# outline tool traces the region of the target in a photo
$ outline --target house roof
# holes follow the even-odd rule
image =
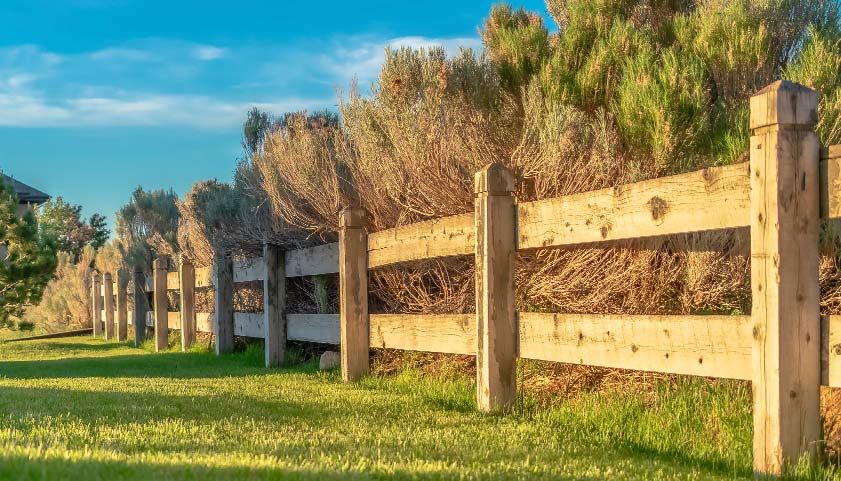
[[[49,195],[4,174],[0,173],[0,177],[4,181],[9,183],[12,185],[21,204],[32,203],[41,204],[47,201],[50,197]]]

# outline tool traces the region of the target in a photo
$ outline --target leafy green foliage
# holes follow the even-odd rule
[[[83,221],[81,217],[82,206],[65,202],[61,196],[57,198],[49,200],[39,207],[37,217],[38,224],[42,235],[53,240],[57,249],[71,254],[73,259],[77,262],[84,247],[89,244],[95,249],[104,245],[110,235],[105,218],[98,214],[93,214],[88,221]]]
[[[18,217],[18,199],[11,185],[0,180],[0,255],[0,275],[0,327],[12,327],[15,318],[19,318],[27,307],[36,303],[40,300],[44,288],[54,273],[57,263],[55,248],[51,239],[39,235],[36,218],[30,211],[21,218]]]

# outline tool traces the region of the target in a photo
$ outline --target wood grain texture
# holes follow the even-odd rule
[[[411,314],[371,314],[370,319],[370,347],[470,355],[476,355],[476,331],[474,314],[435,315]]]
[[[213,266],[209,267],[195,267],[195,288],[202,288],[211,287],[213,284]]]
[[[369,234],[368,246],[369,268],[373,268],[396,263],[416,260],[461,255],[470,255],[474,252],[475,237],[472,214],[468,213],[425,221]]]
[[[112,340],[115,336],[115,311],[114,286],[113,277],[111,273],[105,273],[103,277],[104,303],[103,310],[104,308],[105,338],[107,340]]]
[[[190,260],[182,256],[179,260],[179,285],[180,307],[181,339],[182,351],[187,351],[194,343],[196,338],[195,315],[196,317],[195,300],[195,268]]]
[[[215,272],[214,286],[216,290],[214,295],[215,309],[215,320],[214,324],[216,337],[215,342],[215,353],[219,355],[233,351],[234,333],[235,326],[234,319],[233,295],[234,290],[233,281],[234,275],[233,263],[230,258],[221,253],[216,253],[214,262]]]
[[[121,342],[127,340],[128,306],[127,302],[128,298],[127,287],[125,283],[116,282],[114,283],[116,294],[116,339]]]
[[[590,192],[532,202],[518,203],[518,249],[528,249],[579,244],[747,226],[750,220],[749,180],[747,162],[733,165],[708,169]]]
[[[516,399],[517,337],[514,284],[516,249],[516,214],[513,196],[514,184],[512,172],[500,164],[491,164],[482,169],[475,177],[475,277],[476,327],[477,403],[480,410],[486,412],[509,410]]]
[[[265,267],[263,259],[259,257],[254,258],[237,260],[233,262],[234,270],[234,282],[237,283],[263,280],[265,276]]]
[[[100,274],[96,273],[92,276],[91,291],[92,300],[91,307],[92,307],[91,320],[93,329],[92,334],[94,337],[102,335],[103,327],[101,320],[103,304],[103,298],[101,294],[102,285],[102,278]]]
[[[329,274],[334,274],[339,272],[339,248],[338,243],[331,243],[313,247],[288,251],[285,254],[286,277],[296,277]]]
[[[740,379],[751,379],[752,367],[752,327],[749,316],[682,316],[561,314],[520,312],[519,317],[519,357],[559,362],[679,374]]]
[[[821,198],[820,211],[821,218],[828,219],[836,219],[841,218],[841,145],[834,145],[822,150],[820,165]]]
[[[167,272],[167,290],[180,290],[180,280],[178,272]]]
[[[340,318],[339,314],[287,314],[287,338],[290,340],[340,345]]]
[[[286,280],[284,264],[285,256],[281,248],[276,245],[264,244],[263,249],[264,270],[265,274],[263,285],[264,295],[264,325],[265,363],[266,367],[273,367],[282,364],[285,356],[287,327],[284,312],[286,308]]]
[[[805,453],[814,454],[821,431],[820,408],[820,299],[818,243],[820,190],[819,171],[820,145],[811,119],[817,119],[817,94],[805,87],[787,82],[776,82],[751,99],[751,125],[754,129],[750,140],[751,250],[751,265],[753,353],[754,472],[780,475],[787,463],[795,462]]]
[[[155,346],[156,352],[165,351],[168,346],[168,299],[167,295],[168,283],[167,261],[163,258],[159,258],[154,261],[153,266],[154,289],[153,308],[155,322],[154,326],[155,338]]]
[[[341,351],[342,377],[345,382],[358,380],[369,372],[369,326],[367,281],[368,277],[367,236],[365,228],[365,211],[357,207],[348,207],[342,211],[340,219],[340,229],[339,254]]]
[[[146,328],[142,327],[139,328],[136,326],[145,324],[148,308],[148,303],[145,290],[141,289],[133,289],[133,302],[134,308],[129,317],[131,323],[135,326],[134,331],[134,343],[135,347],[141,346],[145,341]],[[142,268],[135,268],[133,274],[133,278],[135,285],[144,286],[146,278]]]

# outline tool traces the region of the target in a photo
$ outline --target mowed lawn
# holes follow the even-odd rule
[[[202,351],[158,353],[88,337],[0,344],[0,479],[118,480],[346,479],[721,479],[750,478],[750,392],[743,383],[688,380],[662,386],[653,393],[588,393],[542,408],[522,398],[516,411],[505,416],[479,414],[475,410],[473,386],[468,380],[444,381],[409,372],[389,377],[372,377],[355,384],[343,384],[337,372],[318,372],[314,363],[269,370],[262,368],[262,352],[258,348],[220,358]]]

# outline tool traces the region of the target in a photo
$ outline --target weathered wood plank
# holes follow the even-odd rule
[[[377,267],[401,262],[458,255],[473,255],[475,240],[475,236],[472,213],[468,213],[425,221],[369,234],[368,252],[369,258],[369,268]]]
[[[820,165],[821,199],[820,210],[821,218],[841,218],[841,145],[834,145],[822,150]]]
[[[214,297],[215,306],[214,310],[216,318],[214,324],[216,338],[215,343],[215,353],[219,355],[233,351],[235,327],[233,299],[234,293],[234,272],[232,260],[222,252],[216,252],[214,261],[215,273],[214,284],[216,289]]]
[[[167,294],[168,274],[167,269],[168,263],[166,259],[162,258],[157,258],[153,263],[154,291],[154,307],[155,325],[154,329],[155,333],[155,346],[156,352],[165,351],[168,346],[168,324],[167,320],[168,300]]]
[[[286,306],[286,280],[284,264],[286,256],[278,245],[264,244],[263,249],[264,269],[265,275],[263,284],[264,296],[264,327],[265,363],[266,367],[273,367],[283,364],[286,348],[286,320],[284,313]]]
[[[234,283],[264,280],[265,275],[265,265],[263,259],[260,257],[242,260],[237,260],[233,262],[234,268]]]
[[[189,259],[184,256],[179,256],[179,275],[180,293],[181,337],[182,351],[186,351],[194,344],[196,336],[195,319],[195,269],[193,264]]]
[[[105,340],[112,340],[115,335],[115,312],[114,285],[112,273],[106,272],[103,276],[103,287],[104,291],[103,295],[104,299],[104,307],[103,307],[105,316],[104,320],[105,324]]]
[[[168,272],[166,282],[167,280],[167,290],[180,290],[180,280],[178,272]]]
[[[127,300],[128,296],[126,283],[117,281],[114,285],[117,293],[116,298],[116,321],[117,331],[116,335],[118,341],[123,341],[127,340],[127,324],[128,320],[127,305]],[[118,278],[120,277],[118,273]]]
[[[475,175],[475,188],[475,284],[476,326],[477,402],[479,409],[486,412],[509,410],[516,398],[517,335],[514,285],[517,223],[513,196],[514,186],[513,174],[501,164],[490,164]]]
[[[298,341],[313,342],[338,345],[340,342],[340,318],[338,314],[287,314],[287,339]]]
[[[819,216],[820,208],[819,141],[813,129],[817,120],[818,97],[816,92],[792,82],[777,81],[750,98],[750,128],[751,268],[753,338],[753,401],[754,435],[753,450],[754,472],[780,475],[788,463],[794,463],[804,454],[815,454],[821,431],[820,408],[820,351]]]
[[[370,319],[370,347],[380,348],[473,355],[476,353],[476,322],[474,314],[433,315],[413,314],[371,314]]]
[[[133,293],[133,299],[134,309],[130,314],[129,318],[134,326],[134,341],[135,347],[141,346],[145,340],[146,328],[138,325],[147,319],[148,303],[144,289],[135,289]],[[135,285],[144,286],[146,278],[144,273],[142,267],[136,266],[133,273],[133,278]]]
[[[213,284],[213,267],[195,267],[195,287],[200,288],[211,287]]]
[[[683,316],[563,314],[519,312],[519,357],[559,362],[658,372],[739,379],[751,379],[752,367],[752,326],[749,316]]]
[[[263,338],[265,327],[264,328],[265,319],[262,312],[254,313],[235,312],[234,315],[234,335],[257,338]]]
[[[91,317],[92,327],[92,335],[95,337],[101,335],[103,330],[103,325],[101,321],[103,303],[103,299],[101,291],[102,287],[102,276],[98,273],[94,273],[92,278],[91,289],[92,301],[91,305],[92,309]]]
[[[733,165],[708,169],[590,192],[532,202],[518,203],[518,249],[526,249],[607,241],[748,226],[750,221],[749,179],[747,162]]]
[[[369,322],[367,281],[368,277],[367,233],[364,227],[366,212],[358,207],[348,207],[342,211],[340,218],[340,247],[339,254],[341,351],[342,377],[345,382],[358,380],[369,372]]]
[[[285,254],[286,277],[296,277],[329,274],[334,274],[339,272],[339,250],[338,243],[331,243],[313,247],[288,251]]]

